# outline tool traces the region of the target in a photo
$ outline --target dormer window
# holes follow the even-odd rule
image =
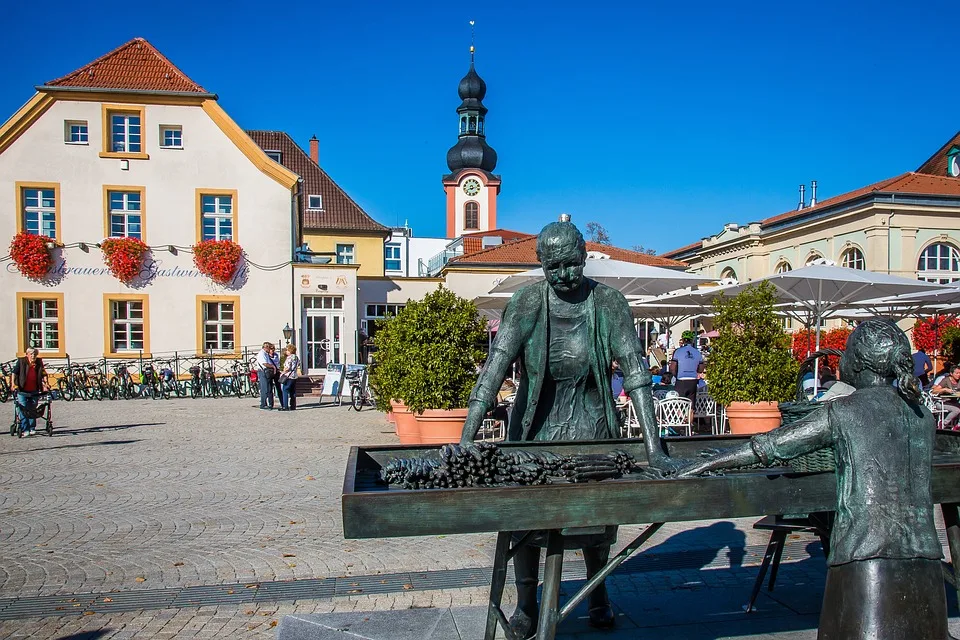
[[[953,146],[947,156],[947,174],[951,177],[960,177],[960,148]]]
[[[270,159],[279,164],[282,164],[282,151],[271,151],[267,150],[269,151],[265,151],[266,154]]]
[[[321,195],[308,195],[307,208],[313,210],[322,210],[323,208]]]

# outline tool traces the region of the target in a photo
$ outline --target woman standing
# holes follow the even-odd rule
[[[281,411],[289,411],[295,409],[295,402],[294,389],[298,375],[300,363],[299,357],[296,354],[296,348],[292,343],[286,346],[286,356],[281,374],[279,378],[282,392],[281,403]]]

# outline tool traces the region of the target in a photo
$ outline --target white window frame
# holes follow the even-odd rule
[[[169,149],[183,149],[183,133],[181,125],[159,125],[159,144],[160,148]],[[179,144],[167,144],[166,135],[169,132],[178,134],[179,140]]]
[[[111,343],[112,353],[118,353],[136,351],[140,351],[144,349],[146,337],[145,333],[146,329],[145,323],[144,304],[143,300],[111,300]],[[134,336],[138,331],[140,336],[139,341],[135,340]],[[139,318],[134,314],[139,313]]]
[[[140,191],[128,191],[110,190],[108,194],[109,220],[109,238],[135,238],[143,240],[142,196]],[[137,217],[139,230],[135,235],[130,232],[131,217]],[[123,233],[119,234],[114,232],[114,217],[119,217]],[[113,197],[116,193],[122,196],[122,203],[119,209],[114,208]],[[136,196],[137,204],[137,209],[132,209],[130,196]]]
[[[307,195],[307,209],[312,210],[323,210],[322,197],[323,196],[314,194],[315,195]],[[316,199],[316,201],[313,200]]]
[[[850,247],[845,249],[841,255],[841,266],[844,267],[859,270],[866,270],[866,265],[865,256],[861,250],[857,247]]]
[[[270,159],[279,164],[282,164],[282,151],[276,150],[266,150],[265,153]]]
[[[782,261],[776,265],[775,273],[780,274],[790,272],[792,269],[792,267],[788,261]]]
[[[232,195],[224,194],[201,194],[201,239],[206,240],[233,240],[235,234],[234,223],[234,204]],[[213,220],[213,235],[208,238],[206,220]],[[212,199],[214,211],[210,212],[206,211],[207,199]],[[224,233],[224,221],[229,225],[229,233]],[[227,212],[221,211],[226,204]]]
[[[57,216],[56,190],[52,188],[24,187],[22,193],[23,210],[19,213],[22,217],[24,231],[33,235],[44,235],[56,240]],[[31,193],[36,195],[37,206],[30,206],[28,202]],[[52,203],[49,207],[43,203],[48,199]],[[50,198],[45,197],[44,192],[51,194]],[[35,222],[31,222],[31,218],[35,218]]]
[[[203,347],[205,353],[227,353],[236,351],[236,306],[234,302],[210,301],[202,301],[203,307]],[[216,333],[215,347],[209,347],[208,335],[212,328]],[[228,327],[230,336],[229,342],[230,346],[225,346],[224,331]],[[226,306],[230,306],[230,320],[224,319],[224,310]],[[215,310],[215,317],[211,317],[210,310]]]
[[[407,306],[403,303],[369,303],[365,305],[365,318],[370,319],[382,319],[388,316],[395,316]]]
[[[60,315],[61,311],[58,298],[49,299],[30,299],[24,300],[25,307],[23,311],[24,315],[25,347],[33,347],[42,351],[59,351],[61,342],[60,325]],[[52,326],[53,339],[48,342],[48,332]],[[54,315],[49,315],[49,309],[51,302],[54,309]],[[32,335],[37,335],[39,340],[32,339]]]
[[[109,123],[110,129],[109,133],[110,147],[110,151],[114,153],[143,153],[143,132],[142,127],[143,123],[140,112],[111,111],[109,114]],[[123,131],[119,135],[115,130],[115,120],[119,118],[123,120]],[[124,148],[118,148],[118,142],[117,135],[121,136],[120,145]],[[138,122],[134,124],[130,121],[135,118]],[[131,140],[135,137],[138,139],[136,143]],[[130,148],[136,144],[136,149]],[[132,131],[136,127],[136,132]]]
[[[388,271],[403,271],[402,256],[402,246],[398,243],[385,243],[384,248],[384,268]],[[389,261],[397,261],[398,267],[394,269],[387,266]],[[390,250],[395,250],[395,257],[387,255],[392,251]]]
[[[918,260],[917,276],[919,280],[936,283],[947,284],[960,280],[960,250],[952,244],[943,241],[933,243],[924,248]],[[947,259],[947,270],[941,269],[939,262]],[[932,249],[936,249],[936,255],[927,255]],[[936,268],[929,268],[931,261]],[[954,265],[958,268],[953,270],[950,265]]]
[[[89,130],[88,121],[84,120],[64,120],[64,140],[65,144],[76,145],[89,145]],[[76,135],[78,139],[74,141],[74,128],[78,128]]]
[[[336,244],[337,264],[355,264],[355,244]]]

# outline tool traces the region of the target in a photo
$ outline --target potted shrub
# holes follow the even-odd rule
[[[375,365],[370,372],[370,384],[377,390],[376,399],[377,409],[393,417],[396,432],[402,444],[420,444],[419,426],[405,403],[401,399],[401,385],[408,370],[407,359],[405,352],[410,325],[402,323],[394,322],[395,317],[388,317],[377,321],[377,331],[373,340],[376,351],[374,355]]]
[[[478,368],[484,356],[481,346],[485,338],[485,322],[473,304],[442,286],[419,301],[410,301],[398,315],[384,323],[390,332],[384,336],[380,329],[374,339],[377,349],[377,384],[387,380],[388,394],[380,393],[402,402],[413,415],[419,428],[419,439],[422,444],[454,443],[459,441],[466,415],[469,395],[476,381]],[[401,407],[394,407],[399,434],[404,432],[404,415]],[[391,375],[396,386],[390,389]]]
[[[762,283],[757,286],[747,288],[733,298],[719,297],[715,302],[714,326],[719,335],[710,342],[712,348],[706,367],[706,375],[711,395],[719,405],[726,406],[732,433],[753,433],[770,430],[780,425],[781,417],[777,404],[793,399],[799,367],[792,354],[790,337],[782,329],[779,318],[774,314],[774,297],[772,285]]]

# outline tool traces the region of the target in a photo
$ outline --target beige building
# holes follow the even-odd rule
[[[822,258],[842,266],[940,282],[960,281],[960,136],[959,132],[917,169],[822,201],[817,200],[816,183],[811,184],[812,200],[799,203],[798,209],[746,224],[729,223],[719,232],[689,245],[667,252],[662,256],[687,262],[691,271],[717,278],[733,278],[742,282],[797,268]]]
[[[292,243],[291,195],[298,177],[268,158],[220,107],[215,96],[188,78],[147,42],[139,37],[68,75],[42,85],[24,107],[0,127],[0,237],[9,239],[19,232],[49,236],[53,242],[54,267],[40,282],[24,277],[11,261],[0,272],[0,353],[13,354],[35,345],[48,358],[71,356],[75,359],[140,357],[163,352],[240,354],[243,346],[278,339],[285,324],[291,320],[291,267],[265,271],[261,266],[289,265]],[[246,254],[232,281],[223,287],[199,273],[193,263],[190,245],[205,239],[229,239],[240,244]],[[139,277],[129,285],[117,280],[106,267],[99,242],[114,237],[138,238],[150,246]]]

